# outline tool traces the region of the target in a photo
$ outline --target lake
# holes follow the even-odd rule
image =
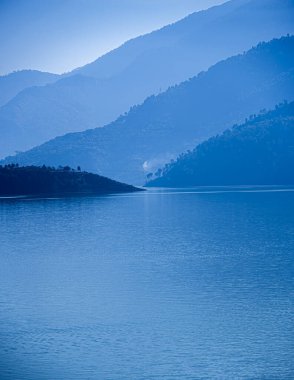
[[[0,365],[1,380],[118,380],[273,379],[294,379],[293,312],[294,190],[287,188],[235,188],[152,190],[142,193],[95,197],[59,199],[1,199],[0,204]]]

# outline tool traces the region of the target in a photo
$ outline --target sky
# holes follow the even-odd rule
[[[193,12],[226,2],[226,0],[0,0],[0,76],[16,70],[33,69],[57,73],[63,73],[90,62],[131,38],[144,34],[180,19]]]

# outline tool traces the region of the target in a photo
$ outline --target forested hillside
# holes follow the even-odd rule
[[[294,102],[288,104],[286,103],[276,107],[276,109],[267,113],[252,117],[243,124],[226,131],[219,136],[213,137],[196,147],[193,151],[181,155],[177,160],[166,165],[163,170],[158,172],[158,177],[149,182],[147,186],[180,187],[207,185],[294,185]],[[150,173],[149,178],[154,177]]]

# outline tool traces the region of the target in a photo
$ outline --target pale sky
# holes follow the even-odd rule
[[[93,61],[106,52],[111,50],[131,38],[151,31],[181,18],[195,11],[208,8],[225,2],[225,0],[0,0],[0,75],[6,74],[14,70],[31,69],[60,73],[67,71]]]

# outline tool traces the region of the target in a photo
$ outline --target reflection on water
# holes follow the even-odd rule
[[[0,200],[0,367],[1,379],[18,380],[66,380],[209,379],[290,379],[294,377],[293,360],[293,272],[294,230],[294,192],[289,189],[227,189],[215,189],[173,190],[154,190],[142,193],[118,196],[60,199]]]

